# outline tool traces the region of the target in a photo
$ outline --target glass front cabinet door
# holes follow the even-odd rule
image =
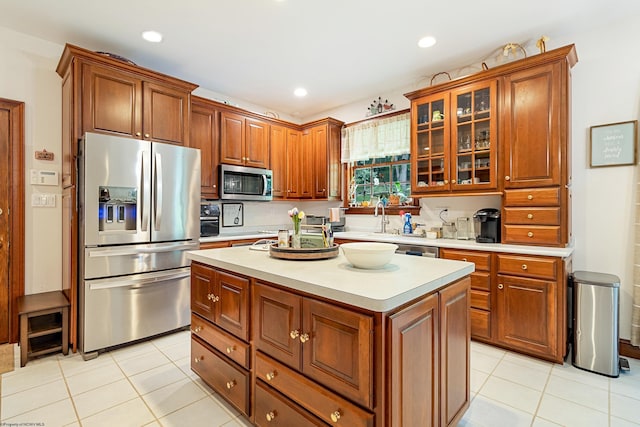
[[[489,189],[496,188],[497,168],[497,113],[496,92],[497,82],[493,80],[464,87],[451,92],[451,170],[451,190],[458,191]]]
[[[437,94],[432,96],[428,96],[414,100],[411,110],[412,122],[412,169],[416,172],[412,173],[412,193],[426,193],[450,190],[449,147],[450,134],[449,123],[449,94]]]

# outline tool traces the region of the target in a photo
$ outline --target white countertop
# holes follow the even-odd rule
[[[533,246],[492,243],[478,243],[474,240],[438,239],[428,239],[424,237],[409,237],[392,234],[386,234],[371,232],[348,231],[334,233],[334,238],[373,241],[430,246],[445,248],[473,250],[493,252],[500,252],[533,255],[538,255],[551,256],[565,258],[569,256],[573,253],[574,247],[559,248],[555,247]]]
[[[456,280],[471,274],[475,270],[474,263],[394,254],[390,263],[380,270],[367,270],[354,268],[341,253],[335,258],[324,260],[301,261],[272,258],[267,251],[252,250],[247,246],[191,251],[186,254],[192,260],[308,293],[377,312],[386,312],[414,299],[433,292]]]
[[[513,245],[504,244],[478,243],[473,240],[439,239],[428,239],[424,237],[409,237],[393,234],[384,234],[375,232],[359,231],[334,232],[334,238],[368,241],[375,241],[402,244],[409,244],[445,248],[473,250],[522,254],[529,255],[534,255],[551,256],[563,258],[569,257],[573,252],[574,248],[571,246],[563,248],[539,246]],[[252,239],[275,239],[278,233],[260,232],[251,232],[235,235],[221,235],[217,236],[200,238],[201,243],[233,240]]]

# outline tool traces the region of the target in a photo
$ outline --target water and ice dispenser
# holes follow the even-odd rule
[[[137,206],[137,189],[128,187],[99,186],[99,232],[120,231],[136,231]]]

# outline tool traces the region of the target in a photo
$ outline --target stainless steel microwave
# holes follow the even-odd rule
[[[220,166],[220,198],[224,199],[254,201],[268,201],[272,200],[272,171],[267,169],[229,165],[224,164]]]

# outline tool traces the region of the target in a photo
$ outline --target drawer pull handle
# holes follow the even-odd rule
[[[236,385],[236,381],[234,380],[230,380],[232,381],[228,381],[226,384],[227,389],[231,389]]]
[[[508,181],[510,180],[510,176],[505,176],[505,180]]]
[[[533,200],[533,195],[529,194],[527,197],[528,200]]]
[[[277,373],[276,371],[272,371],[265,374],[267,381],[271,381],[276,377]]]
[[[200,326],[196,326],[195,328],[191,329],[191,332],[195,333],[199,333],[202,329],[202,327]]]
[[[498,289],[500,289],[500,290],[504,288],[502,287],[504,287],[502,283],[501,283],[499,284],[498,285]]]
[[[528,232],[527,235],[530,239],[531,238],[534,236],[533,232]]]
[[[212,301],[214,302],[218,302],[219,300],[219,296],[212,295]]]
[[[298,330],[294,330],[290,332],[290,337],[293,339],[295,339],[299,337],[300,333],[300,331]]]
[[[277,415],[276,411],[271,411],[267,413],[266,416],[267,421],[269,422],[273,421],[276,417]]]
[[[528,268],[526,264],[522,264],[521,268],[523,269],[521,270],[527,270],[527,268]]]
[[[529,213],[527,216],[528,219],[533,219],[533,214]]]
[[[331,414],[331,420],[335,423],[337,423],[340,419],[342,414],[341,413],[338,409]]]
[[[307,342],[310,339],[309,334],[305,333],[300,336],[300,341],[303,343]]]
[[[198,363],[205,358],[203,357],[205,356],[201,356],[199,357],[195,357],[194,359],[194,363]]]
[[[236,350],[236,348],[234,344],[233,346],[229,346],[226,348],[226,352],[229,354]]]

